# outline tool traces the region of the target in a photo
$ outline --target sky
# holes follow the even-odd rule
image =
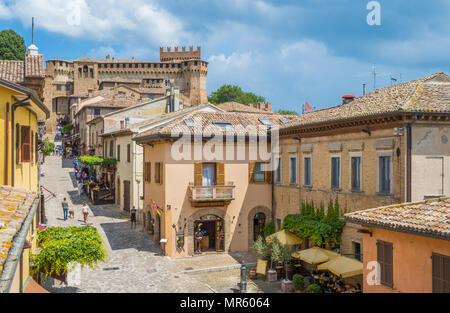
[[[273,109],[293,110],[301,113],[306,100],[315,110],[341,104],[341,96],[349,93],[361,97],[364,83],[368,92],[373,91],[374,83],[372,72],[375,63],[376,88],[391,85],[393,76],[398,82],[416,79],[437,72],[450,73],[450,0],[378,0],[380,25],[369,25],[367,16],[377,12],[368,0],[189,0],[135,0],[131,1],[109,0],[0,0],[0,30],[13,29],[24,37],[27,47],[31,42],[31,17],[35,17],[35,42],[45,59],[74,59],[82,57],[103,58],[108,54],[116,58],[132,58],[145,61],[159,61],[159,47],[202,46],[202,59],[209,62],[207,85],[208,94],[225,84],[233,84],[264,97],[273,104]]]

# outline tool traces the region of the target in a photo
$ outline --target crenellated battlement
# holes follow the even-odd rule
[[[184,45],[182,48],[181,46],[181,51],[179,51],[179,47],[174,47],[174,51],[172,51],[172,47],[167,47],[165,51],[163,47],[160,47],[160,61],[163,62],[178,60],[182,61],[189,60],[200,60],[201,58],[201,48],[199,45],[195,51],[193,46],[190,46],[188,51],[186,51],[186,47]]]

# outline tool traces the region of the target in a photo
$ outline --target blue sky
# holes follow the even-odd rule
[[[159,60],[159,46],[202,46],[202,59],[210,62],[207,84],[208,94],[225,83],[236,84],[247,90],[265,96],[277,110],[281,108],[300,112],[306,100],[316,109],[340,104],[342,95],[352,93],[358,96],[362,95],[362,84],[366,83],[368,92],[373,91],[372,62],[376,63],[377,88],[389,85],[391,75],[405,81],[442,71],[450,74],[450,0],[379,0],[381,7],[381,25],[369,26],[366,21],[368,0],[293,0],[285,1],[241,0],[167,0],[163,1],[147,0],[120,1],[116,0],[0,0],[0,29],[14,29],[24,37],[27,45],[31,43],[31,16],[35,17],[36,30],[35,41],[45,59],[57,58],[70,59],[82,57],[103,58],[108,54],[117,58],[132,58],[151,61]]]

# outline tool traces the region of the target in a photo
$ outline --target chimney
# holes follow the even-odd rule
[[[125,126],[125,122],[126,121],[122,120],[120,122],[120,129],[123,129]]]
[[[88,96],[89,98],[92,97],[93,93],[93,89],[91,88],[89,88],[88,91]]]
[[[349,94],[342,96],[343,101],[342,103],[343,105],[351,102],[356,98],[355,95]]]
[[[267,102],[265,105],[265,110],[269,112],[272,112],[272,104],[271,102]]]
[[[106,55],[106,60],[110,60],[110,55],[108,55],[110,54]]]

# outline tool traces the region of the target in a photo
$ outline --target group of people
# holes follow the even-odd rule
[[[336,276],[332,275],[330,276],[327,272],[323,272],[319,273],[318,271],[314,271],[312,276],[314,279],[315,283],[319,285],[325,293],[350,293],[361,292],[361,286],[358,282],[356,287],[345,283],[343,280]]]

